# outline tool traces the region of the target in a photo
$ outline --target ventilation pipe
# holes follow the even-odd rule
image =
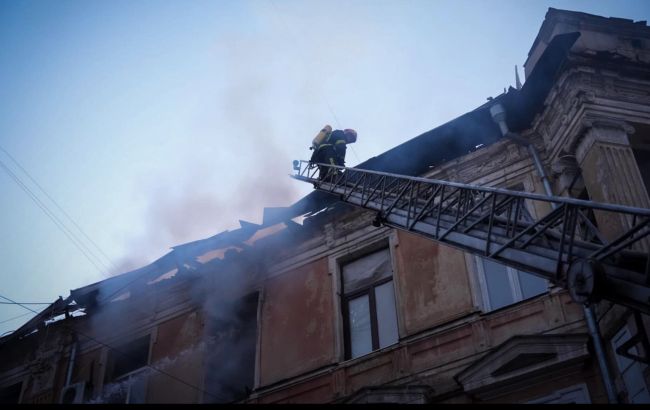
[[[498,125],[503,136],[513,141],[518,144],[526,147],[530,153],[538,173],[542,181],[546,195],[550,197],[554,197],[548,177],[545,171],[538,153],[534,145],[517,134],[509,130],[506,121],[506,113],[504,108],[499,102],[490,107],[490,113],[494,121]],[[583,310],[589,331],[594,347],[599,364],[603,381],[607,394],[610,403],[618,403],[617,397],[603,346],[599,328],[591,305],[587,304],[583,304]],[[553,209],[557,207],[556,203],[550,202]]]

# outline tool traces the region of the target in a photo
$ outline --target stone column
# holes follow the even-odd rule
[[[633,133],[634,129],[631,125],[622,122],[594,121],[589,123],[583,138],[576,148],[576,158],[581,170],[584,182],[590,197],[594,201],[639,207],[650,208],[650,202],[646,189],[629,143],[628,135]],[[632,219],[606,211],[596,211],[595,215],[599,229],[606,239],[612,240],[631,227]],[[647,238],[643,247],[647,248]],[[640,250],[640,246],[633,247]]]

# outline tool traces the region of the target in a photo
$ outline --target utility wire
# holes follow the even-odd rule
[[[1,321],[0,320],[0,324],[3,324],[25,316],[30,314],[32,314],[29,312],[16,316],[12,318]],[[11,332],[13,332],[12,330]]]
[[[47,207],[22,181],[18,176],[14,173],[0,160],[0,165],[45,213],[63,232],[71,241],[98,270],[108,276],[109,275],[105,264],[103,269],[96,264],[79,246],[77,243],[84,244],[75,236],[73,232],[66,228],[63,224]],[[37,182],[18,162],[10,153],[0,146],[0,148],[30,179],[61,211],[82,233],[104,256],[115,270],[118,271],[118,269],[95,242],[85,234],[83,230],[76,223]],[[137,275],[136,278],[119,288],[110,295],[102,300],[107,300],[139,279],[141,278]],[[86,247],[84,247],[97,261],[101,263],[100,259]],[[69,236],[74,236],[74,239]]]
[[[96,249],[106,260],[115,271],[119,270],[118,269],[111,259],[107,255],[85,232],[76,222],[47,192],[31,175],[7,150],[0,146],[0,150],[2,150],[22,171],[58,209],[81,233]]]
[[[15,302],[0,302],[0,304],[13,305],[19,304],[24,305],[49,305],[52,303],[47,303],[29,302],[19,302],[21,303]]]
[[[173,375],[151,365],[147,364],[146,367],[169,377],[174,380],[198,391],[211,396],[217,399],[225,401],[224,397],[204,390]],[[76,333],[87,338],[92,341],[124,356],[133,360],[133,356],[123,352],[116,348],[98,340],[97,339],[82,332],[74,328],[70,325],[63,323],[63,326]],[[0,295],[1,298],[16,304],[34,313],[38,314],[38,312],[28,307],[2,295]]]
[[[96,261],[91,258],[85,250],[85,245],[78,240],[74,235],[49,209],[22,181],[1,159],[0,161],[0,165],[5,171],[48,217],[68,238],[77,248],[98,270],[102,274],[108,275],[108,272],[103,268],[98,265]],[[95,258],[97,257],[90,252]]]
[[[294,39],[298,37],[296,37],[285,19],[277,6],[273,0],[269,0],[284,25],[286,30],[289,34],[289,36],[292,40],[296,46],[296,48],[303,59],[307,61],[306,54],[303,49],[301,45]],[[323,98],[339,129],[341,128],[341,124],[338,119],[335,113],[325,92],[322,91],[321,94]],[[354,149],[350,143],[349,145],[358,162],[361,162]]]

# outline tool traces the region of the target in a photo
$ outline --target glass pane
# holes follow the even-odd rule
[[[343,288],[345,293],[349,293],[352,291],[379,279],[389,277],[392,273],[392,269],[390,261],[390,253],[388,249],[384,249],[370,254],[347,264],[342,267],[343,283]]]
[[[548,284],[546,280],[531,274],[524,272],[518,271],[518,275],[523,297],[525,299],[544,293],[548,290]]]
[[[372,352],[372,343],[371,326],[369,308],[369,298],[367,294],[349,301],[349,318],[351,349],[351,358],[355,358],[366,354]]]
[[[514,298],[508,277],[507,271],[505,266],[492,261],[491,260],[483,259],[483,264],[491,309],[496,309],[514,303]]]
[[[398,342],[398,335],[397,318],[396,313],[393,282],[390,281],[375,288],[375,292],[379,341],[379,347],[382,348],[394,344]]]

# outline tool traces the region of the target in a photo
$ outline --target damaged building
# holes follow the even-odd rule
[[[266,208],[261,225],[240,221],[241,228],[175,247],[151,265],[69,292],[0,342],[0,402],[22,403],[650,403],[648,270],[650,187],[650,29],[646,23],[550,8],[525,62],[526,81],[457,118],[354,167],[376,173],[350,179],[343,191],[332,193],[337,184],[323,185],[288,208]],[[616,270],[633,273],[604,287],[598,268],[583,276],[546,276],[539,260],[546,263],[551,252],[565,249],[565,240],[572,244],[561,262],[590,249],[592,255],[617,252]],[[373,177],[384,181],[394,175],[411,182],[411,191],[427,184],[420,195],[375,185],[372,193],[361,192],[355,204],[352,193]],[[426,233],[426,214],[446,219],[443,207],[456,213],[444,232]],[[502,230],[510,240],[495,251],[490,246],[491,231]],[[384,193],[395,200],[379,213],[367,205]],[[407,222],[401,228],[391,210],[403,203]],[[488,230],[480,242],[467,236],[483,222]],[[548,231],[559,225],[573,229],[568,239]],[[533,226],[539,232],[518,248],[511,249]],[[468,186],[484,187],[480,201],[468,194]],[[490,211],[479,218],[471,214],[493,201]],[[528,245],[536,245],[539,255],[525,254]],[[527,226],[522,215],[539,223]],[[486,252],[476,250],[487,239]]]

